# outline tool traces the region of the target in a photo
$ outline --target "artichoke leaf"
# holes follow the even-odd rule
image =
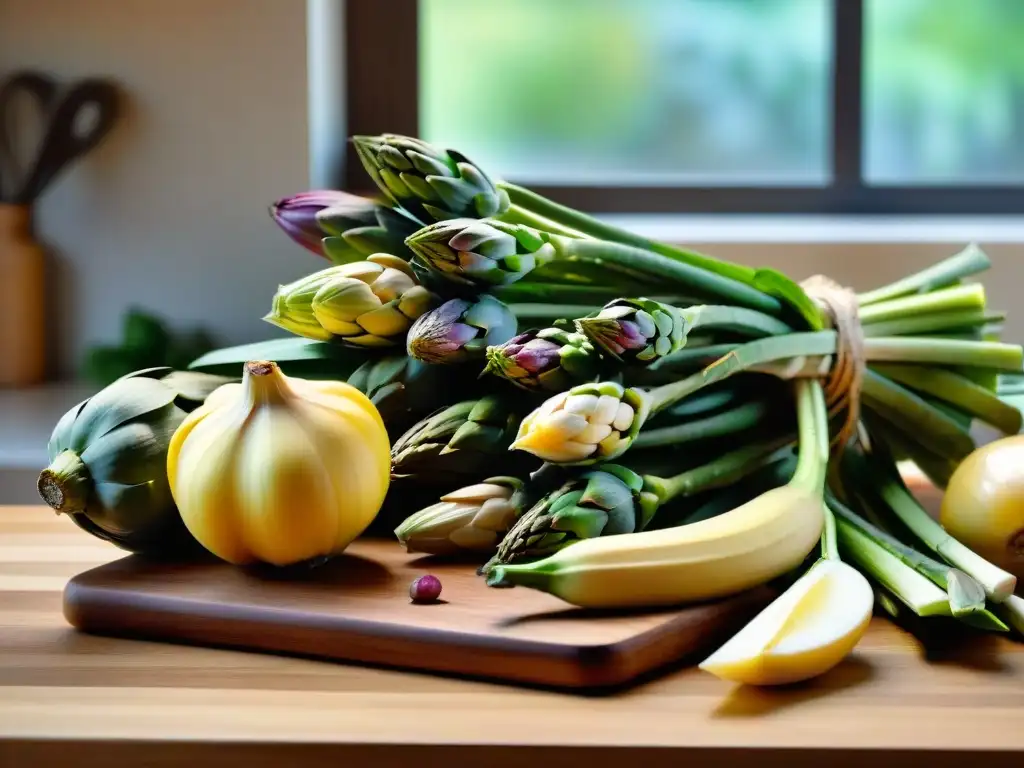
[[[89,400],[78,415],[71,433],[69,448],[80,453],[85,447],[122,424],[171,404],[176,399],[176,391],[157,380],[140,377],[122,379],[103,389]]]
[[[113,482],[99,482],[94,484],[94,492],[103,509],[90,508],[89,517],[100,528],[119,539],[129,538],[135,531],[154,530],[154,524],[159,524],[167,516],[165,512],[170,496],[170,491],[166,482],[160,483],[151,481],[137,484],[125,484]],[[75,515],[76,519],[82,515]]]
[[[133,485],[145,482],[150,478],[162,476],[166,457],[167,444],[184,415],[171,404],[162,418],[150,418],[121,425],[90,444],[81,454],[81,458],[88,468],[91,476],[97,481]]]
[[[59,420],[52,433],[47,445],[48,462],[53,462],[55,458],[71,444],[71,437],[77,418],[90,399],[86,398],[67,411]]]

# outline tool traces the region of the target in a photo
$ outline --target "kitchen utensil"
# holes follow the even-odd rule
[[[497,590],[487,587],[472,565],[440,562],[407,553],[394,541],[360,539],[345,554],[320,567],[289,573],[244,569],[212,560],[190,564],[164,563],[131,556],[77,575],[68,583],[64,595],[64,615],[73,626],[92,633],[291,654],[547,686],[578,689],[623,686],[652,671],[683,659],[699,660],[770,601],[771,591],[762,588],[726,600],[663,611],[602,613],[574,608],[547,594],[526,589]],[[421,605],[410,602],[409,583],[426,572],[436,575],[443,585],[439,603]]]
[[[25,134],[34,134],[39,142],[45,133],[47,123],[55,102],[58,89],[57,83],[51,78],[39,72],[26,71],[14,74],[0,85],[0,202],[13,202],[23,187],[40,146],[20,147],[16,138]]]
[[[106,81],[91,78],[76,82],[62,93],[55,79],[36,71],[23,71],[10,76],[0,87],[0,329],[0,386],[30,387],[45,380],[47,331],[45,253],[36,241],[32,230],[33,204],[64,169],[96,145],[109,132],[116,118],[118,102],[116,88]],[[19,139],[33,133],[37,138],[35,145],[30,138],[27,145]]]
[[[105,81],[89,78],[74,84],[54,107],[35,160],[13,202],[21,204],[32,204],[63,170],[97,145],[113,126],[117,113],[117,92],[113,85]]]

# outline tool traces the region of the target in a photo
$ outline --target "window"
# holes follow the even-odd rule
[[[401,132],[460,149],[497,176],[528,185],[553,198],[596,212],[691,212],[1024,213],[1024,46],[1024,3],[1020,0],[503,0],[386,0],[347,4],[348,111],[349,133]],[[350,187],[366,187],[359,167],[350,162]]]

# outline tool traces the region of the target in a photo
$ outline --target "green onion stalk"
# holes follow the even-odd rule
[[[901,481],[896,467],[882,445],[873,445],[873,450],[867,453],[851,450],[844,455],[843,463],[853,484],[864,493],[870,492],[881,502],[874,507],[875,513],[910,534],[941,559],[973,578],[982,587],[987,598],[996,603],[1004,602],[1014,591],[1017,582],[1014,576],[982,558],[948,534],[936,520],[930,516]]]
[[[976,579],[959,569],[934,559],[912,547],[860,516],[827,489],[826,494],[828,505],[837,518],[874,542],[900,561],[903,565],[912,569],[945,591],[951,615],[964,623],[978,628],[996,631],[1007,631],[1007,626],[989,609],[984,588]],[[877,567],[894,567],[891,561],[887,560]],[[909,607],[913,600],[900,598]]]

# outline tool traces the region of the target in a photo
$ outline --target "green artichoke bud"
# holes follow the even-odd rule
[[[392,476],[396,478],[414,477],[423,483],[440,483],[473,481],[490,473],[499,461],[505,470],[515,474],[520,467],[535,465],[532,461],[525,465],[519,460],[509,461],[508,449],[514,437],[522,412],[506,398],[490,395],[479,399],[463,401],[444,408],[417,423],[396,440],[392,448]]]
[[[368,360],[351,374],[347,382],[368,396],[380,413],[390,432],[399,424],[403,430],[413,419],[417,419],[442,407],[453,400],[453,390],[460,395],[474,379],[467,376],[463,379],[452,369],[429,364],[403,354]]]
[[[507,192],[498,189],[484,171],[459,152],[441,149],[418,139],[391,134],[377,136],[355,136],[352,140],[359,158],[368,174],[387,197],[422,221],[441,220],[464,217],[481,218],[500,215],[510,207]]]
[[[435,296],[417,282],[407,262],[387,254],[376,254],[364,261],[354,262],[325,269],[280,288],[274,297],[272,311],[263,319],[298,335],[321,341],[337,340],[353,346],[368,347],[387,347],[402,343],[411,324],[435,304]]]
[[[659,506],[658,495],[645,489],[643,478],[628,468],[610,463],[575,477],[541,499],[519,518],[499,544],[497,553],[489,565],[543,557],[578,540],[643,531]]]
[[[583,334],[570,332],[557,328],[547,328],[539,331],[528,331],[518,335],[501,345],[487,348],[486,354],[488,363],[483,372],[500,376],[527,390],[561,392],[576,384],[597,381],[600,373],[600,358],[590,341]]]
[[[607,304],[594,316],[577,319],[575,323],[577,330],[588,338],[596,346],[616,359],[635,364],[648,365],[684,347],[690,326],[680,309],[666,303],[640,298],[636,299],[617,299]]]
[[[492,286],[510,284],[522,279],[536,268],[556,259],[558,252],[551,235],[529,227],[492,220],[456,219],[429,225],[412,235],[405,241],[414,254],[414,261],[441,277],[456,283],[486,290]]]
[[[470,551],[493,552],[497,544],[521,513],[525,498],[523,482],[517,478],[501,476],[489,478],[480,483],[461,488],[441,496],[439,501],[411,515],[394,532],[407,551],[441,555]]]
[[[483,357],[488,347],[504,343],[514,336],[517,328],[517,318],[505,304],[491,296],[485,294],[472,299],[452,299],[419,317],[410,329],[407,339],[407,350],[409,355],[429,363],[458,363]]]
[[[651,410],[650,397],[640,390],[633,388],[628,389],[614,382],[599,382],[579,385],[550,398],[523,419],[511,449],[529,452],[548,462],[559,464],[590,464],[620,457],[631,446]]]
[[[422,227],[421,223],[402,211],[393,209],[374,200],[339,192],[345,197],[340,201],[315,213],[316,224],[327,236],[322,239],[322,247],[324,254],[338,265],[360,260],[379,253],[391,254],[407,261],[412,258],[412,251],[404,244],[407,238]]]
[[[58,513],[68,514],[80,528],[127,551],[155,555],[173,555],[198,547],[186,529],[173,502],[166,475],[167,452],[171,437],[189,412],[199,407],[211,392],[234,379],[199,373],[157,368],[138,371],[117,380],[71,409],[57,422],[47,447],[50,465],[40,473],[36,487],[42,499]]]

